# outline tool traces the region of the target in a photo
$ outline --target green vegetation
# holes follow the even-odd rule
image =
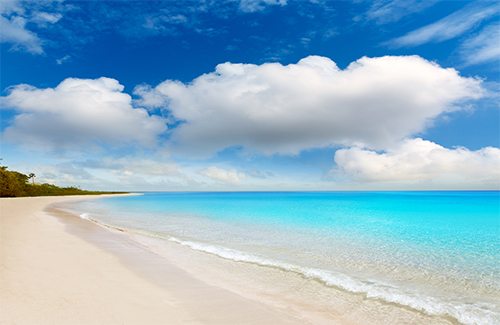
[[[8,171],[6,166],[0,166],[0,197],[15,197],[38,196],[52,196],[75,195],[89,195],[112,194],[124,194],[128,192],[112,192],[90,191],[82,190],[75,187],[59,187],[48,183],[40,184],[35,184],[34,181],[35,174],[31,173],[29,176],[15,171]],[[32,178],[32,185],[27,181]]]

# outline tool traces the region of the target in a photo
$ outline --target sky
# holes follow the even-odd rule
[[[94,190],[165,191],[409,190],[500,189],[500,1],[378,0],[326,1],[256,0],[198,1],[39,1],[0,0],[1,53],[1,165],[17,171],[36,174],[36,182]]]

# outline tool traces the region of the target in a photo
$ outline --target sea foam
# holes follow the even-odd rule
[[[378,281],[372,280],[359,280],[342,273],[331,271],[300,266],[239,251],[225,247],[183,240],[173,237],[167,237],[168,240],[201,252],[209,253],[232,261],[251,263],[266,267],[273,267],[296,273],[321,282],[328,286],[335,287],[354,293],[360,293],[371,299],[377,299],[409,307],[427,314],[437,316],[450,316],[467,325],[481,325],[500,324],[500,314],[490,310],[496,306],[487,303],[477,304],[465,304],[454,301],[445,301],[438,298],[425,295],[406,288],[399,287]],[[155,237],[166,238],[157,235],[147,234]]]

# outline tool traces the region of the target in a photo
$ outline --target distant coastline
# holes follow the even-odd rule
[[[74,186],[68,187],[61,187],[51,184],[46,183],[42,184],[34,182],[35,174],[32,173],[28,175],[15,171],[8,171],[6,166],[0,166],[0,197],[22,197],[45,196],[56,196],[79,195],[93,195],[116,194],[130,194],[129,192],[115,191],[93,191],[83,190]],[[30,179],[32,180],[30,185]]]

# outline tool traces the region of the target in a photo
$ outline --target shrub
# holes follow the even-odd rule
[[[74,195],[87,195],[110,194],[123,194],[128,192],[112,192],[90,191],[82,190],[76,187],[59,187],[55,185],[46,183],[38,185],[33,185],[28,183],[29,176],[15,171],[8,171],[6,166],[0,166],[0,197],[12,197],[35,196],[51,196]]]

